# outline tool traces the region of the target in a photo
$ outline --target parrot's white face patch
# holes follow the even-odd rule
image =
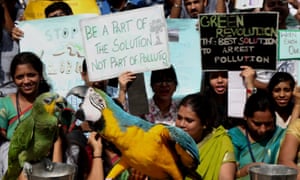
[[[93,88],[89,88],[83,102],[80,107],[83,111],[85,116],[85,120],[94,122],[98,121],[101,117],[102,115],[102,111],[106,106],[104,99],[96,92],[95,92]]]

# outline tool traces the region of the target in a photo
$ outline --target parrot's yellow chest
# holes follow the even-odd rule
[[[112,112],[108,109],[105,109],[103,112],[104,117],[106,117],[105,127],[102,135],[107,139],[115,144],[117,148],[121,151],[122,155],[121,159],[124,166],[133,167],[147,174],[151,174],[153,178],[167,178],[168,176],[166,169],[168,169],[171,171],[178,171],[176,164],[174,161],[174,154],[172,154],[168,146],[168,143],[163,141],[165,140],[161,138],[161,133],[164,127],[163,125],[155,125],[147,131],[137,126],[120,127],[118,120],[114,117]]]

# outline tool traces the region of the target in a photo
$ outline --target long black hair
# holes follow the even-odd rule
[[[228,101],[227,90],[226,93],[221,95],[216,93],[210,83],[210,80],[216,76],[220,76],[224,78],[228,78],[228,72],[226,71],[204,71],[202,75],[202,81],[200,90],[201,94],[202,94],[210,98],[215,103],[217,108],[217,112],[216,125],[222,125],[225,127],[224,128],[228,129],[236,125],[236,123],[232,121],[234,120],[228,118],[228,104],[227,106]]]
[[[46,81],[43,75],[44,71],[44,65],[40,58],[38,56],[31,52],[22,52],[16,55],[15,55],[11,63],[10,68],[10,75],[13,80],[14,80],[14,76],[16,72],[16,69],[18,65],[26,64],[30,64],[39,74],[40,78],[41,76],[41,81],[39,85],[38,94],[39,95],[45,92],[46,92],[50,91],[51,87]]]

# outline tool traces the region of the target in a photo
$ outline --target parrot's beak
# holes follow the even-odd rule
[[[67,107],[67,101],[63,96],[59,96],[55,103],[56,110],[57,110],[61,112]]]
[[[70,96],[71,95],[77,96],[78,97],[82,99],[84,99],[85,96],[88,88],[88,86],[77,86],[73,88],[67,93],[66,97]]]

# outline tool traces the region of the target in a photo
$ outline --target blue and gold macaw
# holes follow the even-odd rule
[[[126,112],[119,106],[105,93],[99,89],[89,88],[85,91],[76,89],[72,92],[81,93],[86,92],[82,103],[80,109],[77,113],[78,117],[90,121],[97,122],[101,121],[102,126],[98,130],[102,137],[114,144],[122,154],[120,160],[112,169],[106,178],[110,179],[114,179],[123,171],[131,167],[152,178],[157,179],[169,179],[169,178],[181,180],[187,176],[198,180],[202,178],[195,170],[199,163],[199,154],[197,146],[193,139],[184,131],[179,128],[172,126],[168,126],[160,124],[153,124],[138,117],[130,114]]]

